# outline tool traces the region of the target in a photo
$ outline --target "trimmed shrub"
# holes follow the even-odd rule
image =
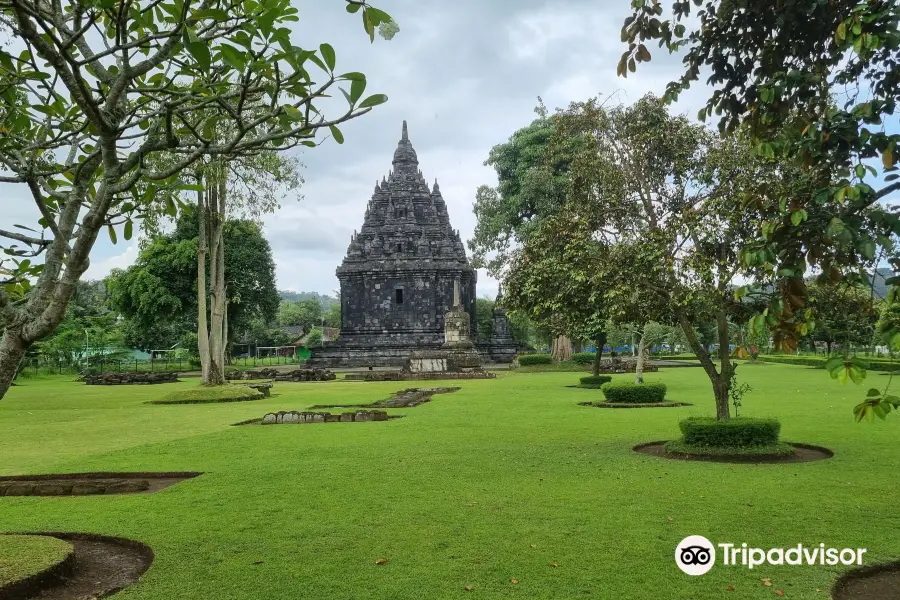
[[[772,445],[758,446],[734,447],[690,446],[679,440],[674,440],[665,443],[665,451],[670,454],[703,457],[733,458],[738,459],[767,458],[785,457],[793,455],[796,451],[794,446],[781,442]]]
[[[666,394],[667,388],[665,384],[661,383],[651,383],[637,384],[629,382],[613,382],[602,385],[601,389],[607,401],[618,403],[652,403],[663,402]]]
[[[818,368],[824,368],[825,363],[830,359],[828,357],[818,356],[790,355],[759,355],[758,360],[764,362],[808,366]],[[883,371],[896,371],[900,370],[900,362],[874,358],[863,358],[861,359],[857,357],[863,367],[867,369]]]
[[[743,448],[757,446],[771,446],[779,443],[780,423],[776,418],[761,418],[739,417],[723,420],[719,420],[709,417],[691,417],[680,422],[679,426],[683,435],[682,442],[687,446],[729,448]]]
[[[521,355],[517,358],[519,365],[524,366],[546,364],[552,363],[552,358],[550,354],[527,354],[525,355]]]
[[[600,375],[594,376],[581,377],[580,380],[581,387],[590,388],[600,388],[603,384],[608,383],[612,381],[612,377],[609,375]]]
[[[580,352],[572,355],[571,360],[577,364],[582,365],[586,365],[591,364],[595,361],[596,353],[592,352]]]

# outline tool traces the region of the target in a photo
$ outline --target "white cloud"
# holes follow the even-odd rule
[[[134,263],[138,256],[139,251],[136,243],[130,243],[122,253],[108,257],[99,261],[92,260],[90,265],[82,278],[89,280],[97,280],[102,279],[108,275],[110,271],[117,268],[122,269],[126,268]]]
[[[346,142],[340,146],[332,140],[299,156],[305,165],[302,201],[287,200],[277,212],[263,219],[265,233],[273,248],[279,288],[331,293],[338,287],[334,272],[342,259],[354,229],[359,229],[375,181],[388,173],[403,118],[409,121],[410,135],[429,183],[438,177],[454,225],[465,239],[471,237],[475,224],[472,205],[478,185],[497,183],[493,170],[482,165],[491,148],[534,119],[533,109],[540,94],[550,109],[599,94],[619,93],[622,100],[631,103],[650,90],[661,95],[667,82],[681,74],[679,59],[659,53],[626,80],[616,76],[616,64],[624,48],[619,37],[620,25],[630,11],[628,2],[600,3],[584,0],[518,0],[514,2],[487,2],[483,0],[379,0],[379,7],[392,14],[402,30],[390,43],[379,39],[371,45],[357,16],[347,15],[340,5],[297,3],[301,18],[295,30],[294,42],[310,49],[325,41],[335,46],[339,71],[360,71],[368,75],[367,93],[386,93],[390,100],[367,115],[341,126]],[[86,277],[100,278],[113,268],[129,266],[137,256],[136,243],[121,249],[100,235]],[[0,228],[9,228],[13,222],[35,223],[31,199],[8,187],[0,187]],[[688,93],[676,107],[694,116],[705,89]],[[478,295],[496,295],[497,283],[480,272]],[[335,115],[343,98],[337,93],[334,105],[326,104],[326,114]]]

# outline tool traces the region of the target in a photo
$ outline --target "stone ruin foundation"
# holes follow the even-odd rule
[[[98,473],[78,473],[16,476],[0,476],[0,496],[71,496],[154,492],[179,482],[199,476],[200,472],[140,473],[125,473],[102,472]]]
[[[331,371],[327,369],[311,368],[313,369],[297,369],[289,371],[280,371],[270,368],[255,370],[233,371],[226,372],[226,379],[231,380],[244,380],[271,379],[275,381],[293,382],[310,381],[331,381],[336,379],[336,375]]]
[[[390,418],[386,411],[379,410],[361,410],[352,412],[345,412],[341,414],[335,414],[327,412],[313,412],[281,411],[277,413],[267,413],[259,424],[265,425],[282,424],[332,423],[337,422],[361,422],[386,421]]]
[[[316,405],[312,407],[313,409],[336,408],[411,408],[431,401],[434,394],[454,393],[462,388],[454,387],[437,387],[435,388],[409,388],[396,392],[389,398],[369,404]]]
[[[172,383],[178,381],[177,372],[105,372],[107,373],[91,374],[84,375],[81,379],[86,385],[131,385]]]

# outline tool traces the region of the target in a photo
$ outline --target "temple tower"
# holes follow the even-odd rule
[[[346,256],[336,272],[341,288],[342,323],[339,340],[314,351],[310,364],[326,366],[364,366],[401,365],[412,350],[439,349],[444,342],[444,318],[454,307],[454,282],[458,282],[460,306],[469,319],[468,330],[475,336],[476,271],[469,264],[459,232],[453,229],[437,180],[430,189],[419,168],[417,154],[409,139],[407,124],[404,120],[401,136],[393,156],[392,169],[387,177],[376,183],[360,230],[352,236]]]

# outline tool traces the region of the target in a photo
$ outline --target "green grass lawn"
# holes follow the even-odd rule
[[[391,422],[229,427],[272,411],[305,409],[314,404],[369,403],[416,384],[408,382],[275,383],[272,398],[246,403],[165,406],[144,404],[178,386],[193,387],[198,382],[132,387],[85,386],[60,379],[23,381],[0,402],[0,474],[100,471],[204,471],[205,475],[150,495],[0,499],[0,531],[76,531],[130,537],[151,545],[157,558],[141,582],[116,596],[127,600],[187,598],[316,600],[498,598],[688,599],[692,600],[776,598],[776,588],[787,598],[826,600],[834,579],[849,567],[797,566],[737,568],[718,565],[704,577],[684,576],[674,563],[674,547],[687,535],[766,548],[820,544],[868,548],[865,564],[900,559],[900,515],[894,510],[900,478],[899,415],[875,424],[854,424],[851,411],[869,386],[839,386],[820,370],[775,364],[738,371],[755,389],[745,397],[743,415],[781,417],[783,440],[828,446],[837,453],[831,460],[801,464],[735,465],[666,460],[631,452],[633,444],[676,438],[681,417],[713,414],[711,387],[700,368],[672,368],[645,377],[668,384],[667,400],[694,403],[689,407],[648,410],[606,410],[577,405],[601,397],[600,391],[565,387],[578,383],[578,373],[501,374],[496,380],[452,381],[463,389],[413,409],[389,411],[407,416]],[[884,384],[885,376],[870,372],[868,383]]]
[[[21,535],[0,535],[0,587],[17,582],[42,572],[63,561],[68,555],[72,548],[71,544],[65,541],[49,537]]]

